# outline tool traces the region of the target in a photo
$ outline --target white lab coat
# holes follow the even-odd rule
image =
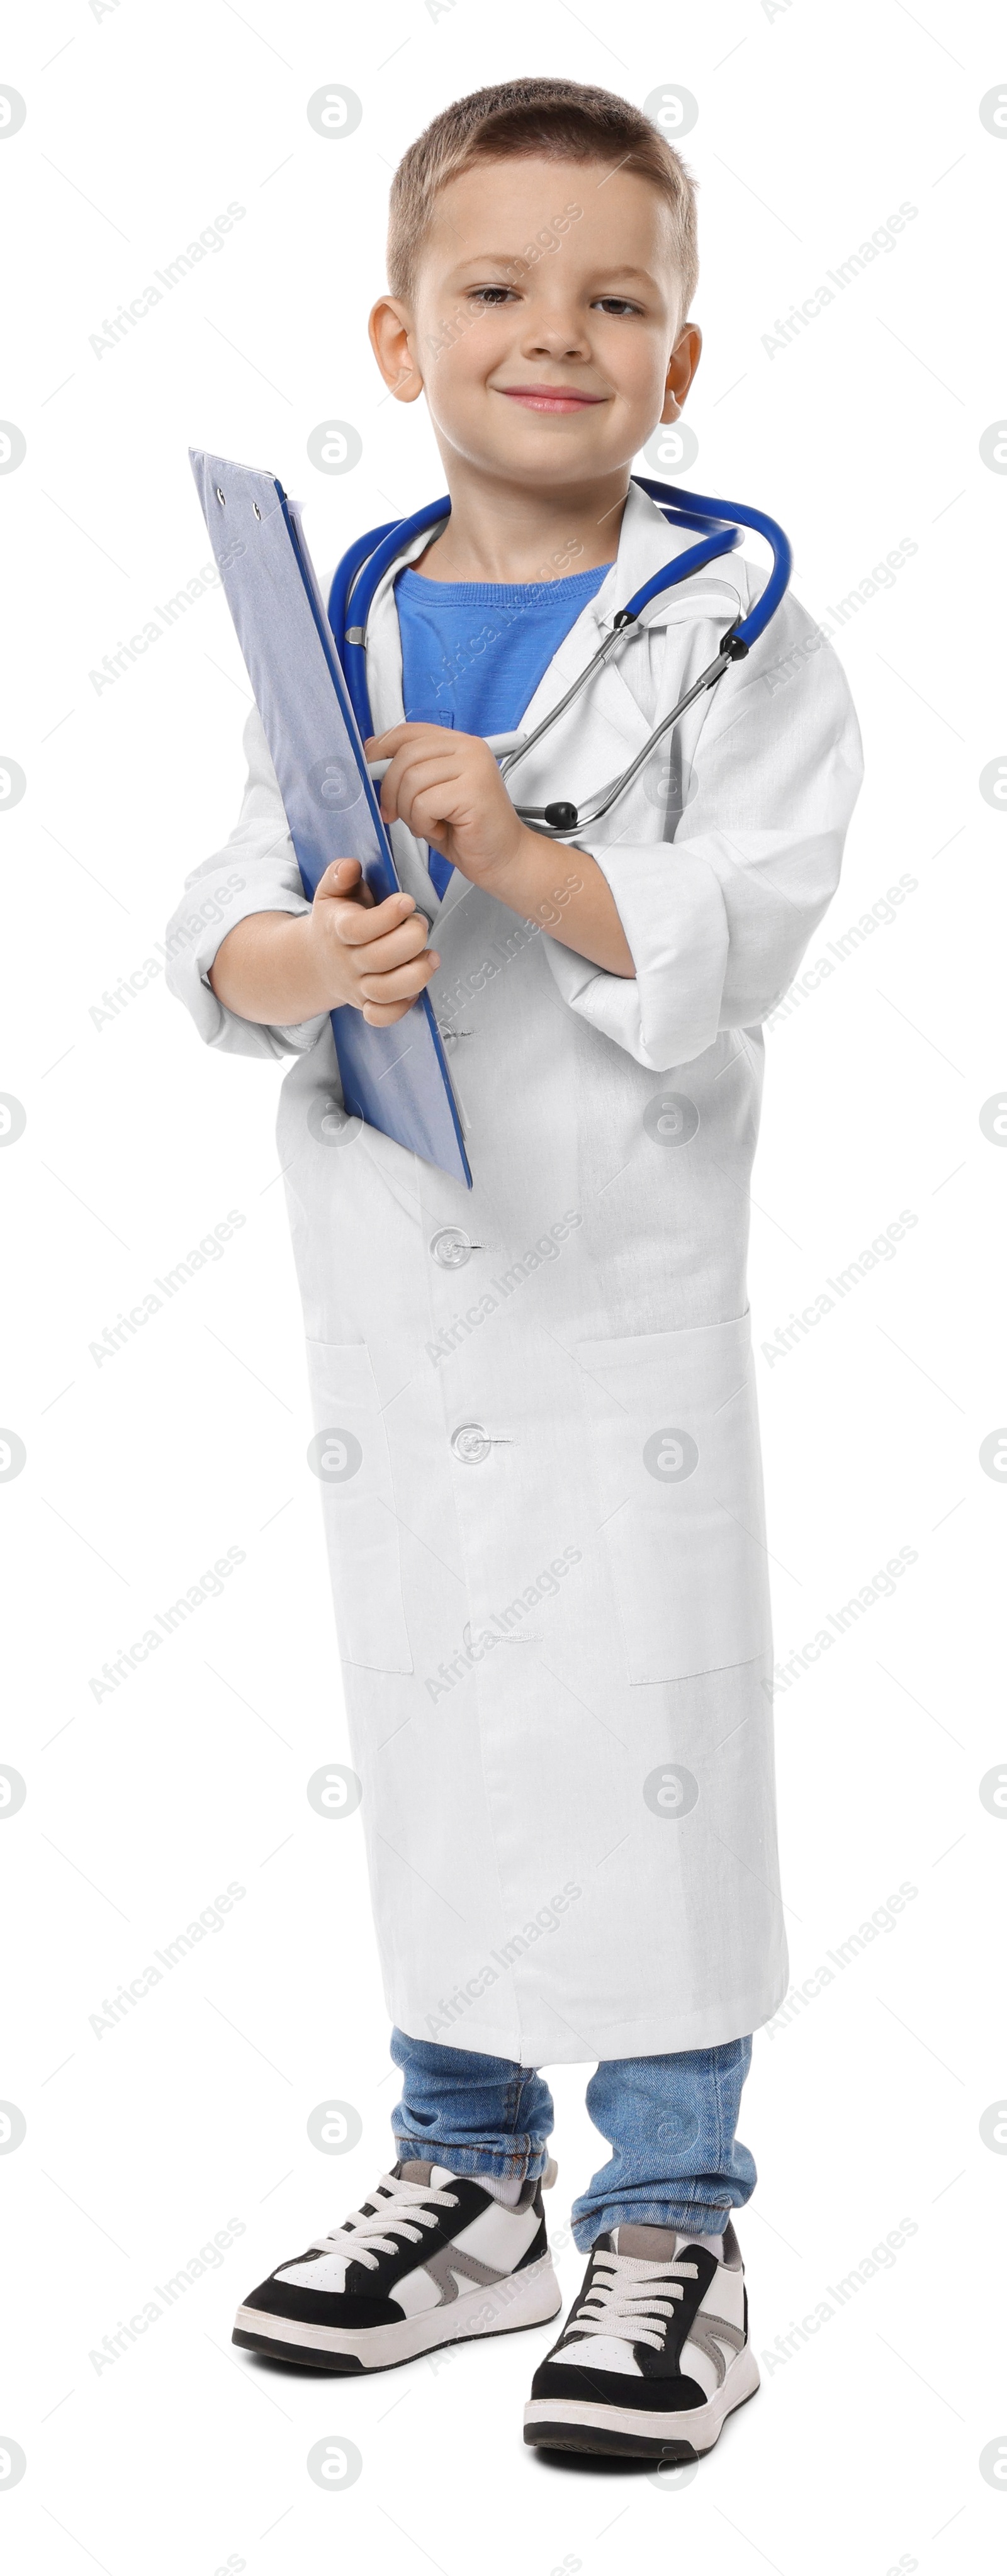
[[[751,2031],[777,2009],[788,1980],[775,1834],[769,1596],[746,1281],[749,1176],[758,1128],[765,1019],[789,984],[833,892],[861,770],[858,730],[841,667],[803,610],[788,598],[758,645],[680,723],[667,798],[639,783],[583,841],[608,879],[637,968],[631,981],[585,961],[455,874],[438,905],[419,843],[392,827],[401,879],[429,915],[442,963],[431,989],[465,1123],[473,1192],[344,1116],[329,1019],[275,1031],[237,1019],[212,995],[207,972],[224,933],[244,914],[307,909],[264,735],[254,711],[245,729],[250,780],[228,849],[195,871],[171,928],[171,982],[211,1046],[296,1060],[281,1089],[278,1132],[306,1322],[308,1370],[326,1474],[320,1479],[350,1731],[389,2013],[408,2034],[535,2064],[703,2048]],[[514,782],[523,803],[582,802],[626,765],[760,584],[734,555],[664,597]],[[615,565],[557,653],[528,710],[529,726],[560,698],[626,597],[689,539],[632,488]],[[372,611],[367,660],[376,731],[402,720],[401,657],[390,573]],[[201,924],[200,897],[225,867],[240,880],[223,919]],[[556,847],[556,887],[578,860]]]

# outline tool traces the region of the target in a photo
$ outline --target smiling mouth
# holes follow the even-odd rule
[[[509,399],[535,410],[553,413],[571,412],[601,403],[606,398],[560,386],[527,386],[493,388]]]

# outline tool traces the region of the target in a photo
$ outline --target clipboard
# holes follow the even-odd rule
[[[355,857],[377,902],[400,889],[398,875],[303,531],[298,504],[289,500],[276,476],[197,449],[188,452],[215,559],[276,771],[305,894],[310,900],[327,866],[337,858]],[[408,1150],[472,1188],[459,1113],[429,993],[422,992],[402,1019],[388,1028],[372,1027],[353,1006],[338,1006],[330,1015],[346,1109]]]

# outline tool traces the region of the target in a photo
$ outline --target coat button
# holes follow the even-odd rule
[[[450,1271],[465,1265],[470,1257],[473,1246],[465,1231],[456,1227],[448,1227],[438,1231],[431,1240],[429,1247],[432,1255],[439,1265]]]
[[[464,1463],[482,1463],[490,1453],[491,1442],[482,1426],[477,1424],[466,1424],[457,1428],[451,1436],[450,1445],[457,1458]]]

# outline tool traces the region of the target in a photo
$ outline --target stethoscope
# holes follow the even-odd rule
[[[768,541],[773,558],[771,573],[754,607],[725,630],[716,657],[654,730],[638,755],[586,811],[563,799],[542,807],[514,804],[521,819],[545,836],[560,840],[601,820],[625,794],[658,745],[693,701],[716,685],[731,662],[743,659],[768,625],[787,589],[792,559],[788,538],[775,520],[757,509],[698,495],[636,475],[631,479],[660,505],[667,523],[697,532],[697,542],[657,571],[616,614],[610,632],[563,697],[528,735],[501,738],[497,745],[501,775],[508,784],[516,766],[556,725],[657,595],[678,585],[741,544],[743,528],[753,528]],[[384,575],[413,537],[445,520],[451,511],[446,495],[411,516],[368,531],[347,550],[333,578],[328,605],[329,620],[360,732],[366,739],[374,730],[366,676],[366,631],[371,605]]]

